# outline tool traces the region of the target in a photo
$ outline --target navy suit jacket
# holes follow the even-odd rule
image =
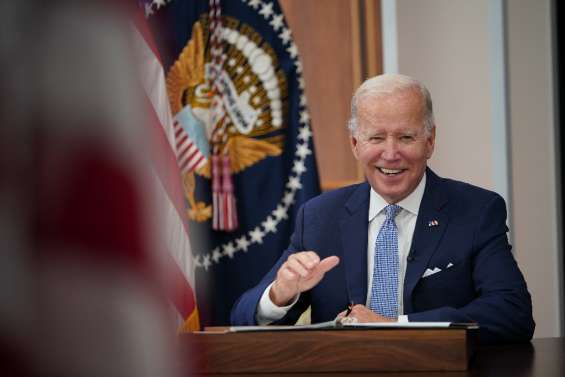
[[[407,265],[403,291],[404,311],[410,321],[478,322],[480,326],[479,336],[482,343],[526,341],[531,339],[535,326],[532,316],[531,300],[526,284],[513,256],[507,239],[506,212],[505,202],[498,194],[465,183],[439,177],[427,168],[427,181],[416,224]],[[299,211],[290,246],[259,284],[242,295],[232,309],[231,322],[235,325],[254,325],[257,305],[265,289],[276,277],[276,272],[291,253],[307,250],[315,251],[322,259],[333,254],[340,257],[339,265],[327,273],[317,286],[301,294],[297,303],[277,324],[294,324],[305,309],[311,304],[311,318],[313,323],[331,320],[351,302],[366,304],[368,283],[367,264],[368,216],[370,187],[366,182],[323,194],[305,203]],[[441,268],[439,273],[423,278],[426,269]],[[437,225],[429,226],[431,220],[437,220]]]

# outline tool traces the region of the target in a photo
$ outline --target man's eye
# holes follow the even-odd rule
[[[400,138],[401,141],[404,142],[410,142],[415,140],[415,137],[411,135],[402,135]]]
[[[380,142],[384,140],[384,138],[380,136],[373,136],[369,138],[369,141],[373,143],[377,143]]]

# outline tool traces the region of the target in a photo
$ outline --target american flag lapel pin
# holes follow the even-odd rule
[[[433,219],[435,220],[430,220],[428,223],[428,227],[432,227],[440,225],[439,224],[438,220]]]

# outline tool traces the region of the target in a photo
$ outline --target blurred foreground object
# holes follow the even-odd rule
[[[34,1],[0,2],[0,11],[4,19],[0,36],[0,90],[3,100],[0,104],[0,274],[0,352],[11,359],[7,375],[86,376],[177,376],[179,371],[175,346],[175,328],[167,298],[171,290],[171,261],[165,245],[168,235],[162,231],[167,224],[162,201],[163,189],[155,175],[153,156],[156,151],[148,141],[152,137],[143,88],[137,80],[138,71],[131,43],[132,25],[125,9],[118,9],[110,2],[88,1]]]

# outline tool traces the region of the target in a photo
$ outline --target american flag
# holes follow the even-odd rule
[[[195,282],[192,255],[182,189],[181,170],[192,168],[202,163],[201,154],[191,141],[186,133],[173,118],[170,109],[163,66],[153,38],[144,18],[140,15],[136,20],[136,52],[140,54],[141,75],[148,102],[148,110],[152,119],[152,134],[154,171],[160,193],[158,203],[162,215],[161,224],[165,233],[165,238],[162,246],[171,258],[169,265],[172,277],[169,283],[171,300],[181,320],[180,331],[198,330],[200,326],[194,291]]]

